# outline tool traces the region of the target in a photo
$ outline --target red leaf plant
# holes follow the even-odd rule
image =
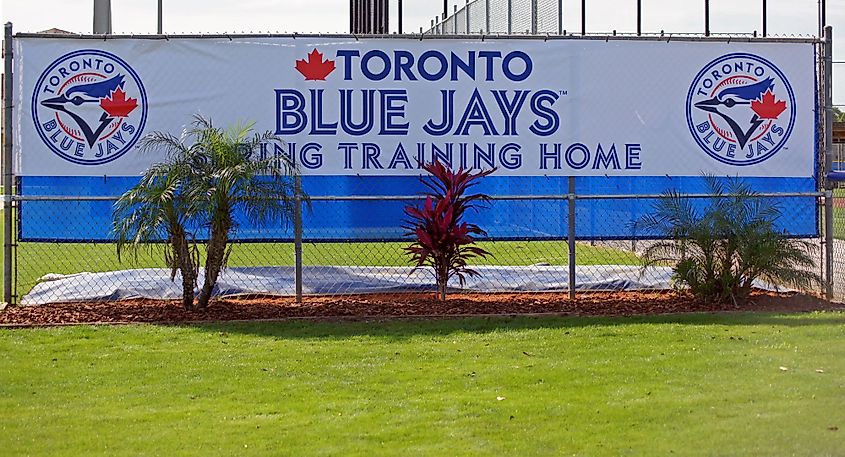
[[[413,271],[426,265],[433,268],[437,285],[439,300],[445,300],[449,278],[457,277],[462,287],[467,277],[479,276],[479,273],[468,266],[468,260],[479,257],[486,258],[493,255],[482,248],[473,245],[475,236],[486,236],[486,232],[475,224],[464,222],[463,218],[468,209],[476,210],[480,205],[489,201],[489,196],[482,194],[467,194],[468,190],[477,183],[479,179],[493,173],[496,169],[472,173],[468,170],[460,169],[456,171],[451,170],[437,160],[422,166],[431,175],[420,179],[428,189],[423,207],[406,206],[405,213],[408,217],[405,222],[406,236],[415,238],[412,244],[404,249],[416,265]]]

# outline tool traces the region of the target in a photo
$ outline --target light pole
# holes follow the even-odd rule
[[[94,0],[93,9],[93,33],[98,34],[112,34],[111,17],[111,0]]]

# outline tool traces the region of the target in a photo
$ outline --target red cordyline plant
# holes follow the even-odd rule
[[[480,274],[468,266],[468,260],[478,257],[485,258],[491,254],[482,248],[474,246],[474,236],[486,236],[486,232],[476,225],[462,221],[464,214],[470,209],[477,209],[479,204],[488,201],[489,197],[483,194],[466,194],[469,188],[476,184],[479,179],[490,174],[496,170],[489,170],[475,173],[462,169],[454,172],[437,160],[422,167],[431,175],[421,181],[429,188],[423,207],[406,206],[405,212],[408,217],[405,227],[408,231],[405,235],[415,237],[414,243],[404,249],[416,265],[415,270],[424,266],[431,266],[434,271],[440,300],[445,300],[448,280],[456,276],[463,287],[467,276],[476,276]]]

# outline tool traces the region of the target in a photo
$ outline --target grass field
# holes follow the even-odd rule
[[[797,315],[753,314],[692,315],[630,318],[562,318],[330,323],[270,323],[164,326],[75,327],[0,331],[0,447],[5,455],[61,456],[94,455],[298,455],[591,455],[690,455],[831,456],[845,453],[845,344],[845,313],[818,313]]]

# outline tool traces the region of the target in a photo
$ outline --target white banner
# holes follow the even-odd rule
[[[815,53],[813,44],[500,39],[434,40],[286,37],[268,38],[236,37],[229,38],[105,39],[15,38],[15,152],[17,174],[45,176],[135,176],[162,157],[137,151],[138,138],[155,131],[179,132],[199,113],[223,127],[240,120],[255,121],[257,131],[271,130],[288,142],[285,149],[268,144],[265,154],[292,154],[308,175],[417,175],[419,162],[439,158],[457,168],[498,168],[497,174],[528,176],[697,176],[703,173],[739,176],[813,177],[815,166]]]

